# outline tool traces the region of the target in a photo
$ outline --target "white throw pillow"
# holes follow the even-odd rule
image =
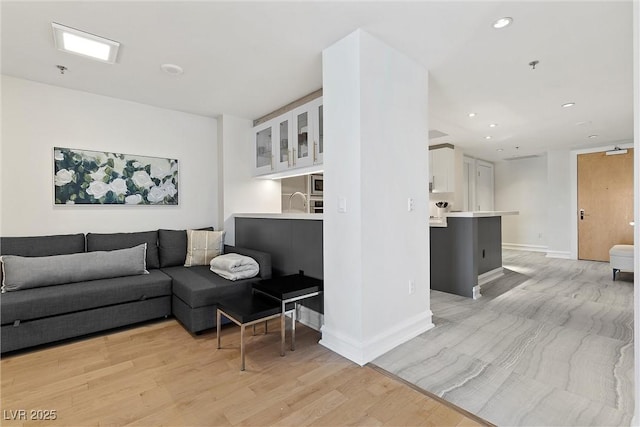
[[[224,231],[187,230],[187,253],[184,266],[187,267],[201,265],[209,265],[212,259],[223,253],[224,245]]]

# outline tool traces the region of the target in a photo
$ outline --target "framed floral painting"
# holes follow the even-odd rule
[[[152,205],[178,205],[178,160],[153,157],[54,147],[54,186],[55,204],[103,204]]]

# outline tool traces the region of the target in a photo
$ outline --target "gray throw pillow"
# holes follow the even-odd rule
[[[0,258],[3,268],[2,292],[12,291],[84,281],[143,274],[148,274],[146,267],[146,244],[142,244],[132,248],[109,251],[98,251],[63,255],[39,257],[25,257],[10,255],[5,255]]]
[[[145,243],[147,243],[146,267],[150,269],[155,269],[160,267],[157,243],[158,239],[158,233],[156,229],[155,231],[124,233],[87,233],[86,238],[87,248],[87,252],[98,251],[108,251],[129,248]]]

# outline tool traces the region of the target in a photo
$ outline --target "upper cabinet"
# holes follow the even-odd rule
[[[319,98],[311,102],[311,110],[313,119],[313,140],[312,138],[314,152],[313,161],[314,164],[321,164],[323,161],[323,150],[324,146],[323,141],[323,105],[322,98]]]
[[[291,117],[289,113],[275,118],[270,121],[277,130],[278,138],[273,140],[277,142],[274,151],[276,154],[277,161],[275,166],[277,171],[284,170],[292,166],[293,158],[290,147],[293,133]]]
[[[258,175],[266,174],[275,171],[274,158],[273,142],[278,139],[274,125],[275,121],[269,121],[259,125],[254,128],[253,136],[254,152],[254,174]]]
[[[255,159],[254,176],[262,175],[321,164],[323,152],[323,123],[322,96],[255,127],[253,133],[255,153]]]
[[[438,193],[445,192],[450,193],[455,192],[455,154],[453,148],[447,146],[430,149],[429,152],[429,165],[430,177],[429,184],[431,192]]]

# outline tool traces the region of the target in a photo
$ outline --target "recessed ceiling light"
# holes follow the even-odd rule
[[[598,136],[597,134],[593,134],[591,135],[587,136],[590,138],[597,138]]]
[[[513,21],[514,20],[510,17],[504,17],[497,20],[493,23],[493,28],[497,29],[501,29],[506,27],[510,25]]]
[[[489,140],[493,137],[490,136],[485,136],[485,139]]]
[[[565,103],[561,105],[564,109],[565,108],[571,107],[575,105],[575,102],[567,102],[569,103]]]
[[[494,128],[498,125],[494,123],[490,124],[489,125],[490,128]]]
[[[579,121],[581,122],[577,122],[576,125],[579,126],[585,125],[591,122],[587,121]]]
[[[170,75],[175,76],[183,74],[184,71],[183,71],[182,67],[179,66],[174,64],[162,64],[160,67],[164,72]]]
[[[57,49],[66,52],[91,58],[100,61],[108,63],[115,63],[120,43],[82,31],[56,23],[52,23],[55,44]]]
[[[500,152],[505,151],[501,148],[495,150],[498,152]]]
[[[468,114],[468,117],[472,118],[476,116],[476,113],[472,112]]]

